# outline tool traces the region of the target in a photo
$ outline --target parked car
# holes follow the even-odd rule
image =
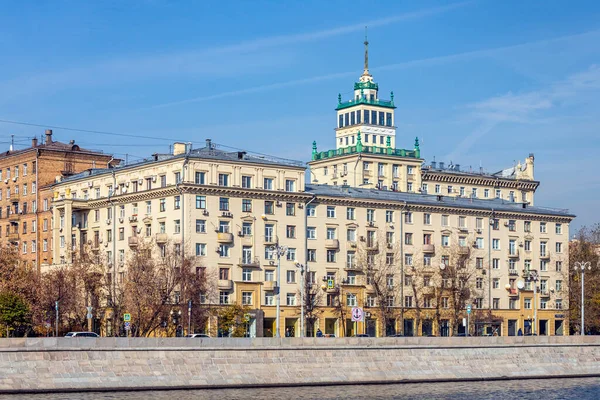
[[[370,335],[368,334],[364,334],[365,333],[361,334],[357,334],[353,336],[355,337],[370,337]]]
[[[324,337],[333,338],[337,337],[334,335],[336,334],[325,334]]]
[[[87,337],[96,338],[100,337],[99,335],[93,332],[69,332],[64,336],[67,337]]]
[[[463,337],[467,336],[464,332],[460,333],[457,334],[452,336],[459,337]],[[470,337],[473,335],[469,334],[468,336]]]
[[[403,337],[405,336],[401,333],[398,333],[394,334],[388,335],[388,337]]]
[[[210,336],[206,334],[199,333],[195,333],[193,334],[189,334],[184,337],[188,338],[210,338]]]

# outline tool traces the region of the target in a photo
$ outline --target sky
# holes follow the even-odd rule
[[[486,0],[460,1],[266,1],[192,2],[159,0],[86,2],[66,1],[0,2],[0,149],[8,149],[13,134],[16,148],[28,147],[31,137],[42,135],[45,127],[54,127],[55,140],[74,140],[83,147],[101,150],[132,161],[157,152],[167,152],[174,141],[187,141],[200,148],[208,137],[218,144],[308,162],[313,139],[321,150],[334,148],[337,96],[352,98],[353,83],[362,74],[364,27],[368,26],[370,69],[384,99],[394,90],[398,147],[412,148],[415,136],[420,138],[422,158],[493,172],[515,165],[531,153],[535,155],[535,179],[542,182],[536,194],[536,205],[566,209],[577,215],[571,230],[600,221],[600,159],[600,1],[498,1]]]

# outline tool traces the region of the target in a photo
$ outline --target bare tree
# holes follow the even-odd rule
[[[323,301],[325,297],[325,293],[318,284],[308,278],[311,275],[307,274],[304,280],[304,290],[302,294],[302,289],[298,290],[297,297],[301,305],[304,298],[304,316],[306,324],[306,331],[308,336],[314,336],[315,332],[314,326],[316,322],[323,313],[324,312],[323,305]],[[298,310],[298,315],[301,315],[301,310]]]

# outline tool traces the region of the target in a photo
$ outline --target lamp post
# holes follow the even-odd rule
[[[528,280],[533,282],[534,287],[533,294],[533,332],[534,336],[537,332],[537,298],[536,300],[537,294],[537,282],[539,278],[537,271],[533,270],[529,272]]]
[[[304,313],[305,303],[305,292],[304,273],[309,272],[309,268],[296,260],[295,265],[300,271],[300,282],[301,288],[300,292],[301,296],[301,319],[300,323],[301,327],[301,337],[305,337],[305,330],[304,325],[305,317]]]
[[[170,312],[171,319],[172,317],[172,321],[175,326],[175,335],[177,338],[178,334],[178,323],[180,319],[181,315],[181,310],[179,310],[176,312],[175,313],[172,309]]]
[[[277,284],[276,289],[276,337],[280,338],[280,309],[281,295],[280,291],[281,281],[281,270],[280,263],[281,257],[287,254],[288,248],[287,246],[281,246],[280,247],[278,237],[275,245],[270,246],[270,250],[276,252],[277,256],[277,261],[276,284]]]
[[[575,262],[574,269],[575,271],[579,270],[581,275],[581,329],[580,334],[585,336],[584,323],[584,283],[585,269],[591,270],[591,262]]]

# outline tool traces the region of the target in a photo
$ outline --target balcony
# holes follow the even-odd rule
[[[128,238],[128,245],[131,247],[137,247],[139,244],[139,239],[137,236],[133,236]]]
[[[519,295],[518,290],[515,288],[510,288],[508,291],[508,295],[511,297],[518,297]]]
[[[233,281],[231,280],[227,280],[219,279],[217,283],[218,289],[223,290],[232,290],[233,288]]]
[[[339,285],[335,284],[332,288],[326,288],[326,292],[330,294],[337,293],[340,291]]]
[[[166,243],[168,240],[168,235],[165,233],[159,233],[157,234],[156,235],[156,243]]]
[[[424,295],[434,295],[435,289],[433,286],[424,286],[422,289],[423,296]]]
[[[519,258],[519,249],[512,249],[514,250],[509,250],[508,255],[509,258]]]
[[[518,270],[514,269],[510,269],[509,271],[509,275],[512,276],[517,276],[519,275]]]
[[[217,237],[217,242],[220,243],[233,243],[234,239],[233,238],[233,234],[231,233],[222,232],[218,232]]]
[[[550,254],[545,252],[544,253],[540,253],[540,259],[548,259],[550,258]]]
[[[271,245],[276,244],[277,239],[276,238],[274,235],[265,235],[264,238],[264,244],[267,245]]]
[[[10,201],[13,203],[19,202],[20,200],[20,194],[18,194],[12,193],[10,197]]]
[[[356,248],[357,246],[357,242],[355,241],[348,241],[347,244],[348,247],[352,248]]]
[[[550,293],[547,289],[545,290],[541,290],[540,292],[540,296],[546,298],[550,297]]]
[[[470,253],[470,249],[466,246],[459,246],[458,249],[458,254],[461,255],[468,255]]]
[[[435,245],[433,244],[424,244],[423,247],[423,253],[435,253]]]
[[[325,242],[325,247],[328,249],[339,249],[339,240],[337,239],[326,239]]]
[[[10,242],[14,242],[19,240],[19,233],[9,233],[7,236],[7,237]]]
[[[251,235],[240,235],[242,243],[242,245],[248,246],[252,246],[253,244],[253,236]]]
[[[247,257],[242,257],[239,262],[239,266],[244,267],[256,267],[256,268],[260,267],[260,261],[259,257],[245,256]]]
[[[20,220],[21,216],[21,214],[17,213],[11,213],[8,218],[10,222],[16,222]]]
[[[266,291],[271,291],[275,290],[276,284],[276,282],[274,281],[265,281],[263,284],[263,289]]]
[[[346,262],[345,268],[343,269],[348,270],[357,270],[358,268],[358,266],[356,262]]]

